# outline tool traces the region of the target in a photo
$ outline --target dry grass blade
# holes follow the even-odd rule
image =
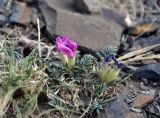
[[[40,51],[40,52],[42,56],[43,52],[41,52],[45,49],[47,49],[47,55],[45,59],[45,60],[48,59],[51,55],[52,53],[54,56],[57,55],[57,54],[58,53],[53,50],[57,47],[51,45],[51,46],[46,44],[46,43],[34,41],[35,40],[31,40],[24,36],[22,36],[17,39],[20,39],[16,42],[20,42],[23,43],[27,45],[31,45],[29,46],[34,47],[39,51]],[[37,48],[37,44],[38,46],[40,43],[40,50],[39,49],[39,45]]]
[[[89,110],[91,106],[92,101],[93,97],[92,99],[92,93],[91,96],[90,102],[87,108],[79,118],[83,118],[85,115]]]
[[[37,19],[37,23],[38,33],[38,46],[39,56],[42,57],[41,54],[42,56],[41,51],[41,46],[40,42],[41,44],[40,37],[41,34],[40,29],[40,23],[39,19]]]
[[[126,54],[127,55],[122,56],[117,59],[118,61],[122,61],[133,57],[147,52],[155,48],[160,46],[160,44],[156,44],[156,45],[149,46],[136,51],[131,52]]]
[[[160,54],[156,55],[154,55],[146,57],[137,57],[129,59],[125,61],[122,61],[123,64],[127,64],[127,63],[136,61],[145,60],[156,59],[160,59]]]

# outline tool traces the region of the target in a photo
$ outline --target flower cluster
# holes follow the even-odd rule
[[[72,68],[75,64],[75,55],[77,50],[77,46],[76,42],[72,41],[68,36],[64,36],[62,37],[58,36],[56,39],[56,46],[58,50],[58,51],[61,55],[61,59],[64,64],[69,68],[67,69],[72,69]]]
[[[74,58],[75,55],[77,50],[77,45],[74,41],[70,40],[68,36],[65,36],[61,38],[59,35],[56,39],[56,46],[59,52],[65,55],[70,58]]]
[[[115,65],[118,69],[122,68],[122,63],[121,63],[117,60],[113,54],[109,54],[111,55],[107,55],[104,59],[104,63],[107,64],[112,61],[114,61],[114,67]]]
[[[106,85],[109,85],[116,81],[118,77],[120,70],[122,66],[122,62],[121,64],[120,62],[116,60],[115,56],[112,54],[108,55],[104,58],[104,63],[103,63],[101,68],[99,72],[99,75],[101,79],[102,83],[106,83]],[[109,65],[110,62],[114,62],[113,66]]]

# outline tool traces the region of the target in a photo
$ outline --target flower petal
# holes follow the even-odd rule
[[[67,36],[63,36],[62,39],[63,43],[66,44],[67,44],[67,42],[69,39],[69,37]]]
[[[56,39],[56,47],[59,51],[59,43],[62,43],[62,41],[61,37],[58,36]]]
[[[114,55],[113,57],[113,61],[114,59],[115,65],[116,65],[118,69],[122,68],[123,64],[116,59]]]
[[[107,55],[104,59],[104,63],[110,63],[108,62],[112,61],[113,57],[112,55]]]
[[[71,58],[74,57],[75,54],[77,50],[77,46],[76,42],[75,42],[71,40],[70,40],[68,36],[64,36],[62,37],[58,36],[56,39],[56,46],[59,52],[66,55],[67,56]]]
[[[59,35],[56,39],[56,42],[63,42],[61,37]]]
[[[67,48],[68,47],[74,52],[72,53],[76,53],[77,49],[77,43],[71,40],[68,40],[67,44]]]
[[[71,58],[75,57],[74,56],[74,54],[72,50],[61,43],[57,43],[59,51],[60,51],[60,53],[64,54]]]
[[[115,63],[115,64],[117,67],[119,69],[123,67],[123,64],[116,60]]]

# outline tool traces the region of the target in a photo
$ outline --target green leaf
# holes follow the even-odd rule
[[[111,46],[109,46],[104,49],[100,50],[96,52],[96,55],[102,62],[105,56],[106,58],[106,55],[113,54],[117,51]]]

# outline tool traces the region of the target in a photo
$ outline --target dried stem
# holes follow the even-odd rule
[[[137,57],[129,59],[125,61],[122,61],[123,64],[127,64],[127,63],[136,61],[147,60],[156,59],[160,59],[160,53],[159,55],[155,55],[146,57],[138,57],[137,59]]]
[[[39,19],[37,19],[37,23],[38,33],[38,48],[39,56],[42,57],[41,50],[41,45],[40,42],[41,44],[40,37],[41,33],[40,32],[40,26]]]
[[[155,48],[160,46],[160,44],[156,44],[156,45],[149,46],[136,51],[131,52],[126,54],[127,55],[122,56],[117,59],[118,60],[120,61],[125,60],[132,57],[145,53]]]

